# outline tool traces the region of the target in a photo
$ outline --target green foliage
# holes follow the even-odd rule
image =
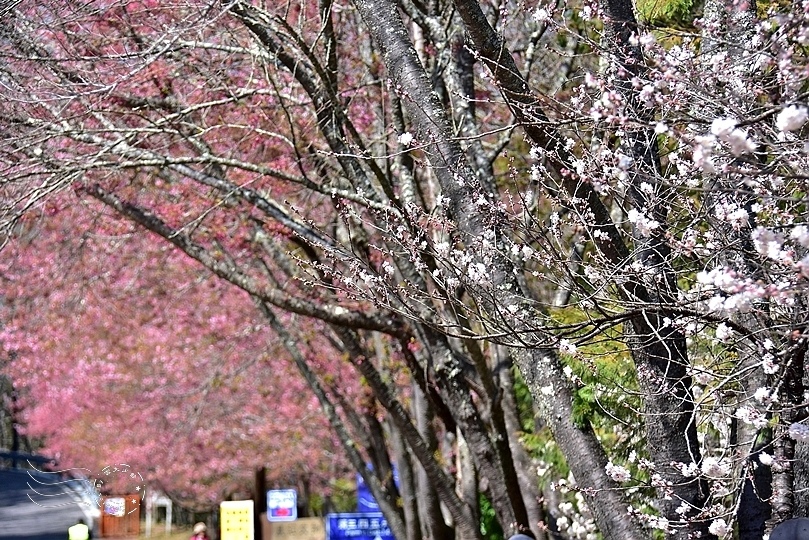
[[[330,481],[330,495],[328,498],[318,493],[311,493],[309,500],[309,507],[310,515],[317,516],[321,516],[328,512],[351,512],[355,511],[357,503],[356,494],[356,486],[354,481],[344,478],[337,478]],[[328,501],[328,509],[326,506]]]
[[[553,471],[551,475],[540,474],[540,484],[545,485],[551,478],[566,478],[569,473],[569,468],[563,455],[553,440],[549,430],[545,428],[539,428],[530,392],[519,371],[515,367],[514,390],[522,431],[520,439],[527,452],[535,459],[542,463],[544,468]]]
[[[535,430],[536,420],[532,397],[529,388],[525,383],[518,369],[514,366],[513,370],[514,374],[514,391],[521,428],[525,433],[530,433]]]
[[[636,5],[639,21],[656,27],[677,28],[692,28],[694,19],[702,3],[697,0],[637,0]]]
[[[480,522],[480,530],[484,540],[504,540],[504,533],[496,518],[495,511],[490,502],[485,496],[481,495],[480,494],[479,501],[481,513]]]
[[[541,486],[546,487],[549,482],[561,478],[567,478],[569,474],[569,467],[561,451],[553,440],[550,433],[546,428],[536,433],[525,433],[521,435],[521,440],[529,454],[535,459],[542,464],[542,468],[547,470],[543,471],[539,470],[539,482]]]
[[[594,389],[592,385],[585,385],[578,389],[575,394],[573,406],[573,423],[580,427],[584,427],[588,425],[591,419],[597,410],[597,402]]]
[[[576,356],[565,355],[563,359],[567,367],[566,371],[577,387],[573,405],[574,422],[580,426],[591,424],[606,437],[610,437],[613,432],[612,426],[616,420],[637,425],[638,419],[633,411],[639,410],[640,404],[636,395],[637,386],[634,369],[629,353],[622,341],[621,327],[601,325],[587,313],[576,309],[561,308],[553,311],[552,316],[554,320],[560,327],[573,328],[580,325],[575,332],[571,332],[569,339],[574,342],[577,335],[586,334],[598,329],[596,337],[579,344]]]

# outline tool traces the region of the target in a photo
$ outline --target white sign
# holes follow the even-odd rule
[[[125,515],[126,502],[125,498],[109,498],[104,501],[104,512],[105,514],[117,517],[121,517]]]
[[[267,493],[267,517],[270,522],[276,522],[293,521],[297,519],[297,497],[296,490],[292,489],[286,489],[284,490],[269,490]]]

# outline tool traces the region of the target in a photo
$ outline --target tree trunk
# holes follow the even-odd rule
[[[796,336],[788,342],[786,361],[781,373],[782,379],[778,396],[781,403],[787,404],[782,413],[773,444],[776,461],[780,466],[773,471],[772,503],[772,516],[767,525],[768,533],[776,524],[795,517],[796,501],[794,485],[793,467],[795,462],[796,441],[787,434],[790,425],[802,419],[805,411],[795,405],[804,403],[804,394],[803,379],[805,375],[805,357],[808,345],[807,340],[800,330],[795,332]]]
[[[423,537],[438,540],[451,540],[453,536],[451,528],[445,523],[438,498],[434,488],[428,478],[423,466],[417,460],[416,465],[416,472],[418,491],[418,506],[423,528],[422,533]],[[412,387],[413,395],[413,413],[415,417],[418,431],[424,439],[431,454],[435,454],[438,449],[438,443],[435,437],[435,431],[431,425],[434,420],[429,403],[424,393],[417,385],[413,383]]]
[[[399,491],[402,502],[402,507],[408,535],[407,540],[419,540],[424,537],[421,520],[418,509],[418,502],[417,482],[414,472],[410,455],[406,444],[399,430],[394,423],[388,420],[386,424],[393,455],[398,472],[399,484]]]
[[[334,407],[316,376],[312,371],[301,353],[295,340],[277,318],[270,308],[265,304],[259,301],[258,306],[289,353],[298,369],[317,398],[332,427],[335,431],[354,468],[359,472],[370,489],[386,518],[392,533],[399,540],[404,540],[408,538],[406,526],[402,515],[391,495],[377,479],[375,475],[370,474],[363,460]]]
[[[629,516],[626,510],[628,504],[622,499],[618,487],[606,474],[605,470],[608,460],[590,426],[578,426],[573,423],[573,395],[554,356],[554,351],[518,351],[512,352],[535,401],[563,454],[567,456],[570,469],[605,539],[614,540],[639,540],[646,537]]]
[[[643,409],[648,445],[656,473],[662,476],[663,486],[658,488],[657,505],[663,515],[674,527],[669,536],[683,540],[708,534],[707,522],[693,519],[683,521],[676,510],[684,502],[698,509],[704,508],[708,495],[707,487],[697,478],[684,478],[677,464],[699,463],[701,458],[696,426],[695,407],[688,370],[689,363],[684,335],[669,323],[677,316],[666,308],[676,304],[678,291],[671,262],[671,250],[667,241],[667,210],[672,195],[661,173],[657,136],[653,130],[654,111],[640,103],[632,81],[646,72],[643,56],[637,43],[632,44],[631,35],[639,33],[631,1],[625,0],[603,0],[602,5],[606,14],[605,41],[611,48],[613,63],[607,68],[612,82],[625,100],[625,111],[639,127],[627,129],[621,140],[621,148],[633,161],[629,182],[629,198],[634,208],[646,213],[659,224],[652,234],[634,233],[636,247],[634,257],[645,267],[644,281],[637,283],[634,289],[649,291],[640,299],[648,307],[627,326],[631,350],[643,399]],[[653,196],[641,189],[642,182],[652,186]]]
[[[471,515],[469,510],[455,494],[451,480],[438,465],[434,455],[429,452],[427,444],[417,431],[408,414],[391,389],[383,380],[377,369],[369,360],[355,333],[350,329],[339,327],[333,327],[334,332],[340,337],[344,348],[348,353],[351,361],[365,379],[377,398],[401,431],[411,450],[424,468],[442,500],[455,520],[457,531],[463,538],[478,539],[480,534],[476,522]]]
[[[462,499],[471,510],[473,518],[476,522],[480,522],[481,515],[480,511],[479,494],[481,490],[477,472],[474,465],[474,461],[469,448],[460,430],[461,429],[457,429],[455,438],[456,452],[455,458],[456,464],[456,491]]]
[[[448,214],[453,219],[464,242],[482,238],[486,229],[486,221],[474,203],[474,188],[477,183],[456,140],[452,136],[445,113],[430,87],[430,82],[418,59],[395,5],[389,1],[358,0],[356,3],[374,38],[382,50],[389,75],[403,96],[402,102],[417,129],[419,140],[431,141],[429,158],[447,201]],[[571,414],[572,400],[568,394],[558,405],[565,414],[555,414],[555,404],[545,403],[553,419],[549,422],[559,443],[574,462],[588,465],[579,471],[578,481],[595,492],[604,489],[599,498],[591,498],[587,501],[594,506],[594,514],[606,538],[643,538],[640,533],[626,516],[619,495],[608,487],[614,487],[602,468],[607,462],[592,432],[580,432],[565,415]],[[492,300],[499,306],[496,311],[490,304],[484,307],[494,313],[520,302],[519,298],[505,292],[520,290],[511,273],[511,263],[501,257],[487,263],[497,297]],[[492,503],[507,534],[530,529],[522,500],[514,501],[506,497],[494,495]],[[563,384],[564,378],[555,355],[546,350],[535,350],[518,362],[522,371],[541,369],[553,384]],[[457,374],[447,370],[448,358],[439,358],[435,360],[437,378],[453,385],[463,385]],[[495,478],[484,471],[488,462],[481,440],[475,441],[465,432],[468,442],[477,456],[480,474]],[[448,403],[456,414],[472,414],[471,410],[465,411],[454,403]],[[542,386],[535,377],[531,390],[537,393]],[[603,463],[602,467],[593,468],[593,463]],[[495,483],[491,489],[504,490]],[[615,498],[611,505],[604,501]],[[432,351],[432,340],[427,339]]]
[[[512,455],[519,479],[532,531],[536,540],[546,540],[547,534],[539,525],[544,519],[544,514],[541,503],[542,496],[540,491],[537,473],[537,468],[533,463],[518,436],[522,429],[518,415],[518,408],[514,393],[514,377],[512,372],[513,364],[510,355],[501,347],[497,347],[496,356],[498,360],[496,370],[502,393],[502,407]]]
[[[809,441],[797,441],[795,448],[794,479],[794,488],[796,497],[795,517],[809,517]],[[804,421],[809,415],[809,404],[804,401],[804,405],[798,417]],[[809,389],[809,369],[804,365],[803,385],[805,389]]]

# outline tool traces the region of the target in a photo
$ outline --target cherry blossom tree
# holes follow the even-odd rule
[[[800,469],[808,435],[805,356],[809,233],[805,210],[807,93],[807,6],[709,0],[674,30],[663,20],[637,21],[636,12],[649,13],[625,0],[560,4],[477,0],[166,3],[149,1],[19,4],[3,23],[4,211],[7,242],[21,243],[34,219],[49,220],[49,205],[111,216],[137,227],[129,233],[154,237],[249,297],[318,400],[348,458],[367,481],[398,538],[481,538],[481,493],[504,531],[544,535],[547,526],[569,537],[645,538],[655,529],[677,539],[712,537],[759,538],[776,523],[799,514],[806,475]],[[367,389],[361,406],[317,360],[320,340],[340,351]],[[537,432],[520,437],[522,430],[515,365],[539,413]],[[300,317],[321,330],[314,340],[293,323]],[[400,486],[393,485],[392,461],[400,468]],[[101,265],[109,271],[119,268],[112,256]]]
[[[82,467],[88,475],[100,476],[105,467],[125,463],[156,488],[162,489],[190,507],[211,508],[234,493],[251,492],[255,470],[266,465],[270,485],[297,485],[303,481],[326,493],[331,482],[349,472],[345,460],[335,459],[336,445],[313,399],[304,382],[268,336],[269,329],[257,320],[249,296],[235,292],[172,250],[133,230],[132,226],[86,212],[80,206],[59,210],[53,205],[51,215],[4,251],[5,347],[17,356],[8,369],[9,381],[22,390],[26,432],[46,439],[48,452],[57,457],[61,468]],[[320,354],[312,361],[337,378],[346,371],[328,343],[320,342]],[[131,489],[135,485],[112,485],[104,476],[105,489]],[[352,397],[357,389],[347,384],[342,390]],[[314,336],[318,329],[309,326],[305,331]],[[86,234],[70,235],[83,226]],[[82,222],[90,214],[94,223]]]

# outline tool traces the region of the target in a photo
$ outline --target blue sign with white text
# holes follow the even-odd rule
[[[382,513],[378,512],[365,512],[363,513],[345,513],[327,514],[326,524],[327,540],[395,540],[393,535]]]

